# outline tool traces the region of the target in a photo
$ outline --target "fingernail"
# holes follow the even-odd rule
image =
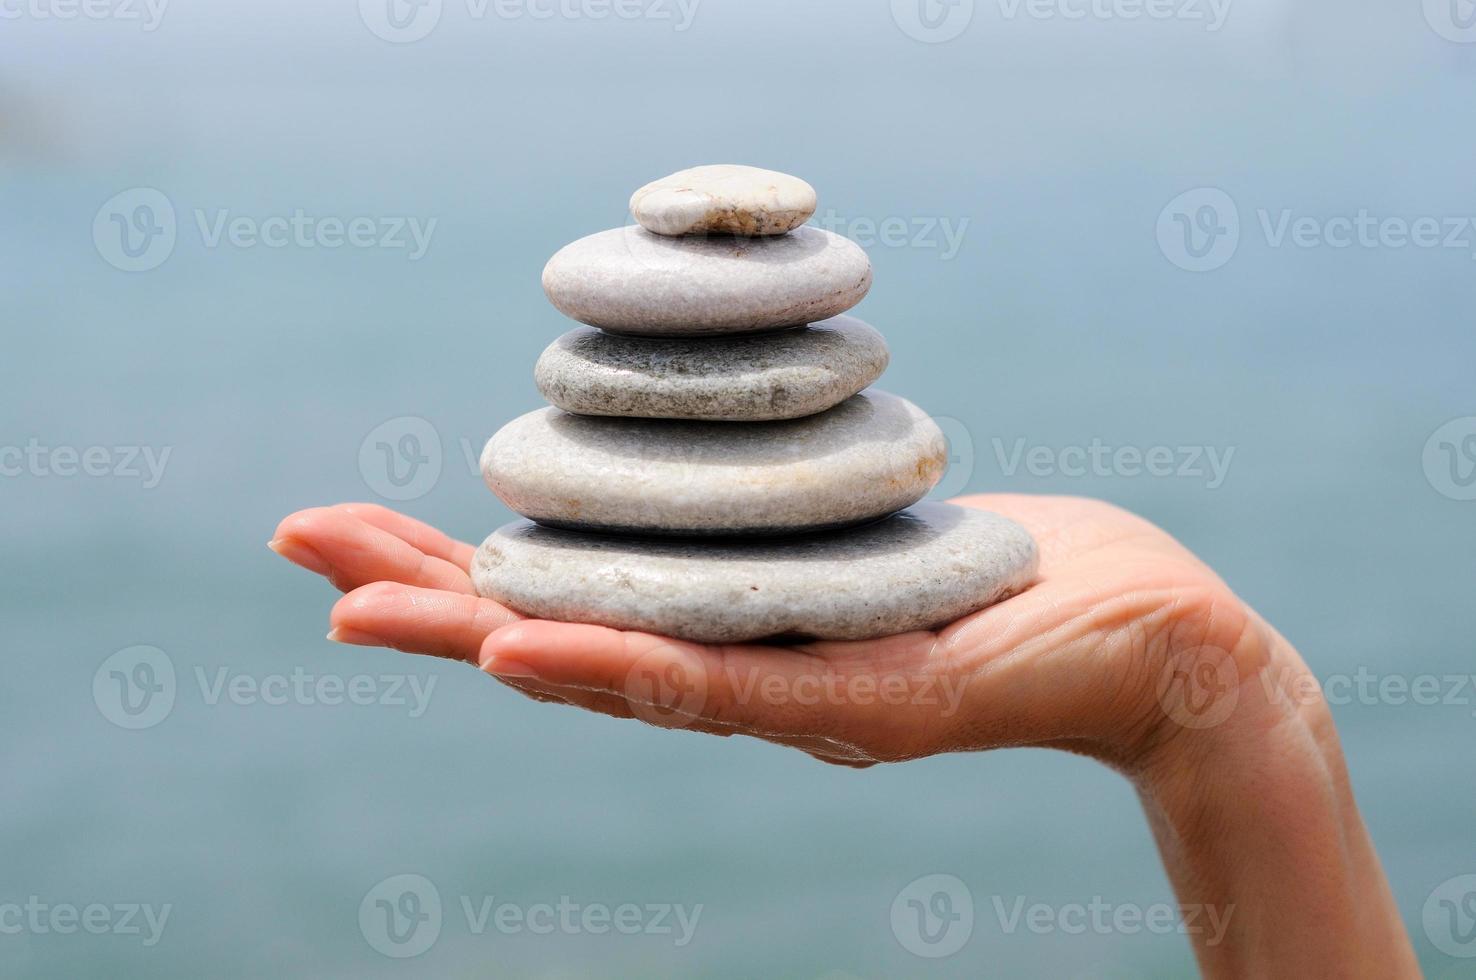
[[[346,627],[334,627],[327,635],[327,639],[333,642],[349,645],[366,646],[390,646],[383,639],[366,632]]]
[[[300,566],[319,575],[328,576],[331,567],[315,550],[291,538],[278,538],[270,541],[267,546],[279,555]]]
[[[520,661],[494,655],[481,665],[481,669],[488,673],[499,677],[537,679],[539,675],[532,667]]]

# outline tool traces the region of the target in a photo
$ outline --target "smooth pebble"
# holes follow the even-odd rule
[[[794,539],[691,542],[612,537],[548,528],[520,520],[493,533],[475,554],[471,572],[478,592],[530,617],[643,631],[699,642],[742,642],[776,637],[857,640],[938,627],[1021,591],[1034,580],[1038,550],[1029,534],[1016,523],[991,512],[938,503],[925,503],[866,527]]]
[[[807,182],[785,173],[742,165],[706,165],[683,170],[650,183],[636,191],[630,201],[630,211],[640,225],[654,233],[667,236],[712,233],[751,236],[781,235],[802,225],[814,214],[817,204],[816,192]]]
[[[818,322],[846,312],[865,296],[873,280],[870,260],[858,244],[833,233],[806,225],[787,235],[761,238],[714,237],[674,238],[654,234],[637,225],[593,234],[564,247],[550,259],[543,272],[543,287],[553,305],[574,320],[615,332],[644,335],[687,336],[759,331]]]
[[[920,500],[940,479],[946,464],[947,444],[937,425],[915,404],[872,388],[818,415],[786,421],[743,423],[589,417],[546,407],[510,422],[488,441],[480,461],[488,485],[510,509],[541,524],[620,533],[707,535],[779,534],[851,525],[888,515]]]

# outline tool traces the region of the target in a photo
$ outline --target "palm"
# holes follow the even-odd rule
[[[861,766],[945,752],[1024,744],[1061,746],[1129,765],[1128,755],[1155,740],[1163,714],[1154,692],[1171,651],[1194,647],[1233,651],[1249,624],[1213,573],[1167,534],[1139,518],[1100,502],[1074,498],[992,495],[963,498],[956,503],[1000,512],[1029,528],[1041,547],[1040,578],[1027,592],[932,632],[916,632],[872,641],[708,646],[587,625],[531,621],[475,593],[468,571],[474,549],[408,517],[374,505],[347,504],[298,512],[281,523],[272,546],[285,556],[328,577],[345,594],[330,614],[336,640],[465,660],[537,700],[561,702],[607,714],[723,735],[746,734],[802,749],[826,761]]]

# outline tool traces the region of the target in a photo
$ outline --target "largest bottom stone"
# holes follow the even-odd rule
[[[1035,544],[1024,528],[994,513],[924,502],[884,520],[858,528],[782,540],[651,540],[554,529],[519,520],[494,532],[478,550],[471,571],[478,591],[525,615],[542,619],[603,625],[704,642],[741,642],[781,636],[844,640],[865,639],[940,626],[1023,590],[1033,579],[1038,561]]]

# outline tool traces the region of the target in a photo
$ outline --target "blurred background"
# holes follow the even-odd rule
[[[0,7],[0,274],[3,278],[3,624],[0,972],[8,976],[215,977],[1178,977],[1194,972],[1188,941],[1176,930],[1068,928],[1058,913],[1077,904],[1148,910],[1174,902],[1132,789],[1098,764],[1040,750],[948,757],[855,773],[764,744],[665,731],[526,702],[466,666],[325,642],[332,588],[265,549],[278,519],[301,507],[357,498],[387,503],[474,542],[510,517],[475,474],[479,447],[505,421],[540,404],[530,372],[540,350],[569,325],[543,299],[540,268],[563,243],[625,221],[628,194],[646,181],[700,162],[745,162],[804,176],[820,191],[818,222],[867,246],[877,283],[857,312],[888,335],[894,360],[882,384],[938,415],[954,446],[946,493],[1000,490],[1099,496],[1144,514],[1186,542],[1296,644],[1330,691],[1362,807],[1429,975],[1476,975],[1476,940],[1430,911],[1476,870],[1473,643],[1476,536],[1475,13],[1467,0],[863,0],[334,0],[325,3],[9,0]],[[934,874],[974,913],[948,957],[892,909]],[[538,905],[638,910],[640,929],[532,928]],[[1056,910],[1051,929],[1012,919],[1021,904]],[[1131,454],[1163,447],[1175,463],[1152,473]],[[383,907],[419,931],[387,935]]]

